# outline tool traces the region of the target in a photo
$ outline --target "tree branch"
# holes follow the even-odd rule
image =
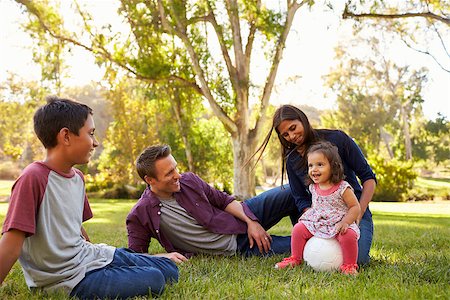
[[[233,46],[237,71],[239,77],[239,74],[245,73],[245,64],[241,64],[245,61],[244,59],[244,55],[242,41],[241,33],[239,16],[238,7],[236,0],[227,0],[225,2],[228,14],[230,21],[230,25],[232,30],[233,42]]]
[[[222,27],[218,24],[214,13],[209,1],[207,1],[209,13],[209,20],[215,31],[217,36],[223,57],[225,61],[232,85],[236,90],[237,81],[238,81],[236,68],[233,65],[227,49],[223,33],[223,31]]]
[[[267,78],[264,88],[261,100],[261,104],[259,116],[257,118],[254,129],[252,130],[252,134],[256,136],[263,123],[265,122],[266,117],[266,113],[269,101],[272,91],[278,68],[280,62],[282,58],[283,51],[285,47],[286,40],[290,30],[295,15],[298,9],[309,1],[305,0],[300,3],[293,1],[288,8],[284,27],[282,32],[279,38],[277,43],[274,57],[273,57],[271,69]]]
[[[367,13],[363,13],[359,14],[349,11],[348,5],[346,5],[344,11],[342,15],[343,19],[354,18],[354,19],[365,18],[379,18],[390,19],[407,18],[420,17],[429,19],[433,19],[441,22],[450,27],[450,18],[442,17],[444,16],[437,15],[431,12],[423,12],[409,13],[389,14]]]
[[[450,69],[445,68],[437,59],[434,55],[429,52],[425,50],[422,50],[415,48],[411,45],[402,37],[401,38],[405,45],[411,49],[420,53],[425,54],[429,56],[437,63],[440,68],[446,72],[450,73]]]
[[[255,16],[252,16],[252,18],[250,22],[250,26],[249,33],[246,46],[245,48],[246,68],[250,70],[251,53],[252,55],[253,44],[257,27],[256,25]],[[261,5],[261,1],[259,0],[258,0],[256,4],[256,9],[259,13]]]
[[[435,25],[436,24],[432,24],[432,26],[435,32],[439,39],[444,50],[448,57],[449,56],[450,58],[450,55],[445,44],[443,39],[441,35]]]
[[[241,32],[239,13],[238,4],[236,0],[226,0],[225,3],[226,8],[230,22],[231,31],[232,31],[235,65],[237,72],[237,80],[236,85],[238,86],[234,90],[236,93],[235,97],[237,97],[236,106],[236,118],[241,120],[241,126],[247,126],[248,112],[248,95],[249,71],[247,68],[246,57],[244,56]],[[248,130],[248,128],[241,128],[244,132]]]
[[[186,48],[191,59],[192,65],[197,77],[200,82],[200,88],[204,97],[207,99],[214,113],[224,125],[227,131],[228,131],[232,134],[236,134],[238,130],[236,124],[229,117],[226,113],[218,104],[215,100],[210,90],[204,74],[199,62],[199,59],[192,44],[189,39],[186,32],[179,19],[174,11],[172,16],[173,16],[176,27],[173,29],[175,33],[183,42]],[[169,1],[173,8],[173,1]]]
[[[15,0],[19,3],[25,6],[29,12],[35,16],[38,20],[43,29],[47,32],[54,38],[61,41],[67,42],[82,48],[90,52],[95,55],[99,55],[103,58],[111,62],[130,73],[133,74],[136,79],[142,80],[146,82],[153,83],[165,82],[170,81],[176,81],[180,83],[184,86],[187,86],[194,89],[198,93],[203,95],[203,93],[199,86],[195,83],[175,75],[171,75],[167,77],[155,79],[138,73],[130,67],[123,63],[113,58],[113,57],[104,47],[100,45],[94,46],[93,45],[89,46],[82,43],[72,38],[61,35],[54,32],[47,26],[43,20],[40,12],[38,8],[29,0]]]

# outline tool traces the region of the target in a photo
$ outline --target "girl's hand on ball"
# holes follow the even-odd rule
[[[342,222],[340,222],[336,224],[336,228],[337,232],[339,232],[341,234],[345,234],[349,226],[350,225],[346,223],[341,221]]]

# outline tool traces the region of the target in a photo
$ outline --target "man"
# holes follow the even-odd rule
[[[171,148],[166,145],[158,145],[147,148],[141,153],[136,162],[137,171],[140,176],[148,185],[137,204],[131,210],[126,221],[128,233],[128,247],[139,253],[147,253],[151,238],[157,239],[167,252],[178,252],[187,257],[197,254],[226,255],[240,254],[245,256],[290,253],[290,236],[272,236],[266,231],[276,224],[285,216],[290,216],[292,220],[297,221],[299,214],[289,190],[275,189],[240,203],[234,197],[213,188],[196,175],[192,173],[179,174],[177,170],[177,162],[171,154]]]

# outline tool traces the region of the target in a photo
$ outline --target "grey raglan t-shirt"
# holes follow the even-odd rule
[[[178,204],[174,197],[170,199],[161,199],[161,210],[160,229],[177,249],[181,249],[187,252],[217,255],[235,255],[237,247],[237,235],[233,234],[222,234],[210,232],[201,225],[182,207]]]
[[[8,212],[3,226],[2,233],[15,229],[25,232],[26,237],[19,260],[22,267],[26,282],[30,288],[39,287],[49,290],[62,289],[69,293],[85,277],[85,273],[108,265],[113,259],[115,248],[104,244],[91,244],[84,239],[81,234],[82,222],[92,218],[92,213],[85,192],[84,179],[82,173],[76,169],[72,169],[70,174],[64,174],[58,173],[41,162],[36,162],[29,165],[15,183],[12,190]]]

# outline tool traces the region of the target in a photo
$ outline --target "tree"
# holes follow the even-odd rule
[[[163,97],[165,89],[149,89],[145,83],[127,78],[123,78],[108,89],[107,97],[110,103],[113,122],[109,126],[107,136],[103,142],[105,149],[100,156],[98,166],[99,172],[92,181],[96,189],[107,189],[112,187],[120,189],[128,185],[136,186],[142,183],[135,170],[135,159],[143,149],[153,144],[168,144],[172,146],[172,151],[178,162],[178,166],[181,171],[195,170],[203,178],[209,182],[221,183],[221,188],[229,188],[232,175],[229,165],[232,163],[231,146],[227,132],[220,127],[220,123],[216,117],[209,115],[205,109],[200,105],[201,100],[199,96],[186,94],[180,91],[179,97],[183,99],[178,107],[182,120],[176,118],[171,108],[172,104]],[[186,154],[184,140],[185,136],[189,140],[192,156],[191,160]],[[180,121],[182,122],[183,131],[179,131]]]
[[[449,50],[450,20],[450,1],[438,0],[387,1],[379,0],[370,2],[370,6],[363,1],[348,1],[341,16],[345,19],[355,19],[366,24],[370,24],[377,29],[396,33],[408,47],[429,56],[445,71],[450,73],[450,54]],[[432,47],[431,39],[438,39],[440,47]]]
[[[128,75],[145,82],[170,84],[174,83],[188,87],[205,98],[214,113],[231,136],[234,156],[234,194],[245,199],[254,193],[254,177],[249,164],[244,165],[256,147],[261,127],[266,119],[266,111],[287,37],[295,15],[299,8],[305,5],[312,5],[314,1],[286,1],[286,5],[275,9],[271,9],[263,5],[261,1],[194,1],[160,0],[142,2],[133,0],[121,0],[120,14],[129,27],[131,33],[129,37],[111,31],[111,27],[100,29],[93,26],[90,15],[78,8],[85,25],[83,29],[88,35],[88,41],[75,34],[56,27],[49,21],[48,6],[39,1],[17,0],[31,15],[35,17],[43,29],[59,41],[79,46],[95,54],[100,63],[109,63],[126,71]],[[250,105],[250,97],[254,84],[252,77],[252,60],[255,49],[265,49],[270,66],[263,89],[259,93],[257,104],[252,111]],[[174,65],[174,60],[180,63]]]
[[[448,133],[450,132],[450,123],[445,116],[439,114],[435,120],[428,120],[420,129],[420,133],[413,138],[413,148],[418,159],[421,159],[428,163],[433,161],[436,166],[450,159],[450,137]]]
[[[43,95],[48,91],[41,87],[38,82],[32,81],[25,81],[13,74],[10,74],[5,82],[0,83],[0,160],[9,160],[18,162],[20,168],[24,167],[42,154],[42,147],[33,130],[33,115],[35,110],[43,101]]]
[[[412,160],[411,125],[414,118],[418,119],[422,115],[421,106],[423,100],[421,96],[423,86],[426,81],[426,69],[413,70],[406,66],[400,66],[385,58],[382,51],[378,40],[374,39],[365,42],[371,49],[362,48],[360,52],[367,54],[361,58],[351,55],[349,50],[343,46],[336,48],[337,58],[340,62],[336,68],[326,77],[328,86],[337,94],[338,112],[332,112],[322,118],[326,126],[333,126],[344,129],[352,136],[356,138],[366,151],[378,153],[380,149],[380,142],[384,142],[389,155],[392,159],[395,154],[394,147],[390,143],[389,135],[401,138],[404,144],[402,148],[403,159]],[[364,42],[359,39],[353,42],[361,48]]]
[[[100,144],[96,149],[93,159],[95,159],[100,155],[104,148],[102,141],[106,138],[106,133],[109,126],[113,119],[113,114],[111,104],[109,100],[106,96],[108,95],[108,91],[105,87],[93,82],[83,86],[67,87],[63,87],[60,95],[64,97],[82,102],[92,108],[94,114],[95,126],[96,126],[95,135]]]
[[[64,60],[64,51],[68,50],[65,41],[57,39],[47,32],[36,19],[29,18],[28,22],[22,25],[24,29],[30,36],[34,42],[31,47],[33,55],[33,61],[39,65],[41,69],[41,84],[51,91],[59,95],[61,93],[63,86],[62,80],[64,76],[67,67]],[[63,28],[63,21],[57,12],[59,8],[57,4],[54,8],[47,0],[43,0],[43,4],[47,7],[46,15],[48,21],[56,31],[60,34],[61,28]]]

